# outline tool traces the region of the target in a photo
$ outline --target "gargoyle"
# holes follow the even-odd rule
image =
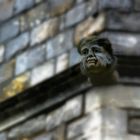
[[[78,45],[78,51],[82,57],[80,67],[83,74],[86,75],[93,85],[111,85],[116,83],[117,81],[117,74],[115,70],[116,62],[116,58],[114,57],[110,41],[108,39],[104,38],[99,38],[95,36],[92,35],[84,39],[82,39]]]

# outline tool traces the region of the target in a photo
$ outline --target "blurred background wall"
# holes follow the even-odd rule
[[[103,36],[109,38],[112,44],[115,55],[140,57],[140,0],[0,0],[0,102],[3,102],[10,98],[15,96],[23,91],[59,74],[64,71],[79,63],[80,59],[76,49],[76,45],[80,39],[94,33],[98,33]],[[8,136],[5,133],[0,136],[0,140],[6,140],[6,137],[13,140],[18,139],[20,132],[25,134],[23,137],[30,136],[32,130],[28,130],[28,125],[39,122],[42,130],[44,127],[43,122],[47,119],[42,116],[35,120],[23,125],[23,130],[16,129],[10,132]],[[79,107],[77,113],[74,118],[81,115],[81,110],[83,103],[81,97],[76,98],[73,102],[76,104],[70,107],[73,109],[68,109],[70,113],[77,105]],[[67,139],[74,139],[75,135],[72,129],[77,129],[78,123],[75,128],[73,125]],[[34,140],[50,140],[52,135],[43,134],[44,139],[39,137]],[[55,132],[60,134],[64,128],[63,125]],[[62,134],[58,140],[63,139],[67,137]],[[136,67],[139,68],[139,60],[137,59]],[[123,89],[120,93],[129,91],[125,89]],[[128,73],[127,68],[125,68],[124,73]],[[81,121],[86,123],[86,118]],[[121,110],[115,110],[115,114]],[[116,92],[120,87],[113,90]],[[37,123],[33,128],[39,126]],[[68,101],[68,106],[72,105]],[[119,113],[124,116],[124,112]],[[134,75],[134,68],[130,68],[132,69]],[[107,109],[108,112],[113,109]],[[66,108],[60,110],[65,110],[67,113]],[[139,89],[135,91],[138,93]],[[25,133],[27,128],[27,134]],[[27,140],[25,137],[23,140]],[[78,139],[82,140],[82,138]]]
[[[37,84],[44,80],[53,76],[71,67],[79,62],[79,56],[76,50],[75,46],[81,38],[93,33],[101,33],[110,39],[113,45],[114,53],[122,55],[132,55],[138,56],[140,53],[139,49],[140,27],[140,4],[139,0],[115,0],[113,1],[107,0],[41,0],[1,0],[0,3],[0,92],[0,100],[2,101],[17,94],[27,88]]]

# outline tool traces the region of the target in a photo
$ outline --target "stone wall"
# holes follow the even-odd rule
[[[140,132],[140,103],[139,105],[140,99],[140,86],[130,86],[118,85],[116,86],[110,87],[94,88],[73,97],[69,99],[61,105],[50,111],[44,112],[40,114],[35,117],[29,119],[24,122],[17,124],[11,128],[9,128],[4,131],[0,133],[0,140],[94,140],[92,139],[101,140],[139,140],[140,136],[135,134]],[[24,117],[24,111],[23,114]]]
[[[0,103],[42,82],[59,74],[63,71],[79,63],[80,58],[75,47],[81,38],[93,33],[101,33],[102,36],[108,37],[113,45],[113,50],[116,55],[133,56],[140,56],[140,48],[139,44],[140,36],[140,4],[139,0],[58,0],[1,0],[0,3]],[[140,86],[132,86],[117,85],[119,86],[96,89],[91,89],[90,91],[79,93],[79,95],[69,99],[62,105],[50,111],[41,113],[33,118],[27,120],[16,124],[11,121],[12,127],[6,129],[0,133],[0,140],[73,140],[117,140],[139,140],[140,129],[139,121],[140,115],[140,98],[139,96]],[[23,118],[27,112],[23,112]]]
[[[80,58],[75,48],[76,43],[82,38],[92,33],[104,32],[103,35],[108,37],[112,42],[114,51],[116,54],[131,55],[139,55],[140,53],[139,49],[140,27],[140,5],[139,0],[119,0],[115,0],[111,3],[110,0],[38,0],[2,0],[0,3],[0,101],[3,101],[18,94],[26,89],[35,85],[61,72],[78,63]]]

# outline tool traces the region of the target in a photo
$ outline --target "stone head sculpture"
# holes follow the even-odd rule
[[[112,84],[116,82],[116,74],[114,74],[115,70],[116,59],[115,58],[113,55],[113,53],[110,41],[108,39],[104,38],[99,38],[95,36],[92,35],[84,39],[82,39],[78,45],[78,51],[80,54],[82,58],[80,66],[81,70],[84,75],[88,76],[89,80],[95,85],[101,85]]]

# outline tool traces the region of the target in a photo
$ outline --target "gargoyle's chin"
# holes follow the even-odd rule
[[[102,72],[104,68],[105,67],[101,67],[99,64],[95,63],[97,64],[93,63],[87,63],[86,68],[87,66],[87,70],[89,74],[97,74],[102,73]]]
[[[96,67],[96,64],[93,62],[88,62],[87,64],[87,68],[91,68]]]

